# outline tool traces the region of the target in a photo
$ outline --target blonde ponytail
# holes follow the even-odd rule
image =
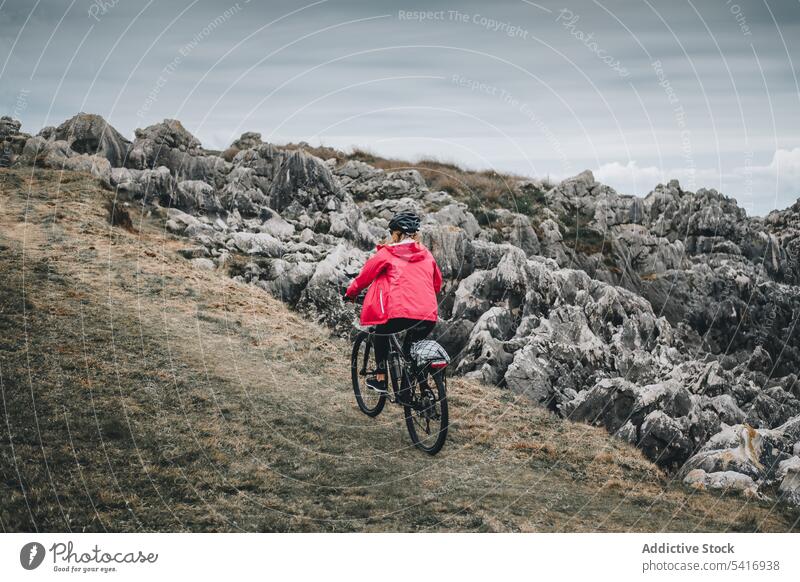
[[[396,244],[400,242],[405,239],[410,238],[415,242],[421,244],[421,241],[419,231],[412,234],[406,234],[401,231],[392,231],[389,237],[381,240],[379,244],[383,245],[387,245]]]

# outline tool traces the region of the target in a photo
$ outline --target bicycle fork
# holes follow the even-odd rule
[[[364,356],[361,369],[360,368],[359,373],[364,378],[367,374],[367,364],[369,360],[370,350],[372,346],[371,342],[366,342]]]

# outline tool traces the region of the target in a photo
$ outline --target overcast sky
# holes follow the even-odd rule
[[[347,149],[357,145],[385,155],[416,159],[429,155],[475,168],[492,168],[536,176],[566,177],[589,167],[599,179],[625,193],[645,195],[657,182],[677,177],[687,189],[711,187],[735,197],[753,215],[788,206],[800,195],[800,96],[797,66],[800,61],[800,2],[796,0],[646,0],[482,1],[286,1],[0,0],[0,112],[21,119],[24,130],[35,133],[44,125],[57,125],[79,111],[99,113],[129,138],[135,128],[176,117],[209,148],[223,148],[244,131],[258,131],[269,142],[304,141]]]

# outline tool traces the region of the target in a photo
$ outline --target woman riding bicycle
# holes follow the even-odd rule
[[[437,294],[440,290],[442,281],[441,273],[430,251],[419,242],[420,219],[414,212],[400,212],[388,223],[392,241],[377,246],[377,251],[365,264],[360,273],[349,286],[345,294],[347,298],[355,298],[364,289],[369,286],[361,311],[360,322],[362,326],[375,326],[374,345],[377,371],[374,378],[368,379],[367,384],[372,389],[383,393],[387,392],[386,375],[386,362],[389,350],[389,335],[407,330],[403,349],[408,354],[411,343],[424,339],[434,327],[438,316]]]

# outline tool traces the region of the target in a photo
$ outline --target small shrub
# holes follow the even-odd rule
[[[610,244],[605,244],[605,235],[584,225],[569,225],[564,228],[563,237],[565,244],[577,252],[588,255],[599,253],[610,252],[611,250]]]
[[[120,203],[119,204],[115,198],[108,198],[106,200],[104,206],[107,212],[107,221],[113,226],[118,226],[132,232],[134,231],[133,224],[127,205]]]
[[[522,190],[513,192],[507,192],[503,194],[497,199],[501,207],[532,217],[536,217],[540,209],[545,206],[545,199],[544,192],[533,189],[527,188]]]
[[[250,262],[248,258],[244,256],[236,254],[230,257],[227,264],[228,268],[228,275],[232,278],[238,276],[243,276],[245,273],[245,266]]]
[[[491,226],[495,224],[497,220],[497,213],[493,210],[487,210],[483,212],[474,213],[479,224],[481,227]]]
[[[237,147],[230,147],[221,153],[221,157],[226,161],[230,163],[240,151]]]

